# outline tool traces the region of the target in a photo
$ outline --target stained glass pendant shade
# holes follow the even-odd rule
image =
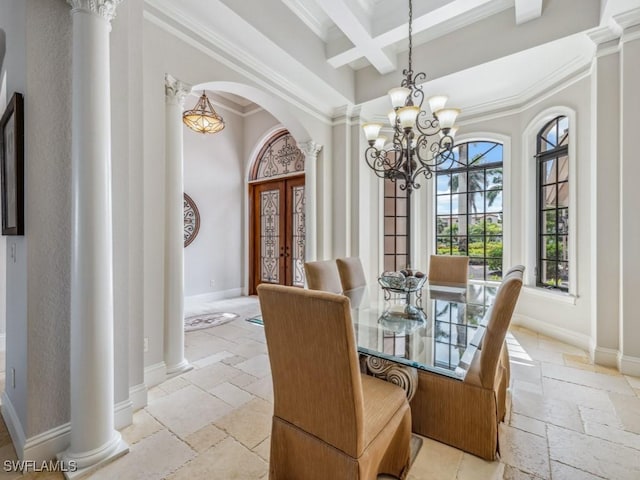
[[[191,129],[199,133],[216,133],[222,130],[225,126],[224,121],[220,115],[218,115],[212,106],[204,91],[203,92],[197,103],[193,109],[185,111],[183,115],[183,122]]]

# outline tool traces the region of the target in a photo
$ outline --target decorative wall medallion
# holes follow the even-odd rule
[[[198,209],[195,203],[191,197],[185,193],[184,196],[184,247],[187,247],[196,237],[198,233],[200,225],[200,217]]]

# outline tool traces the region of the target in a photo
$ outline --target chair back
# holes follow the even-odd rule
[[[512,269],[505,275],[499,288],[494,302],[488,313],[489,317],[480,347],[471,363],[468,376],[481,384],[483,388],[491,389],[495,387],[496,374],[506,335],[521,289],[524,267],[519,266]]]
[[[428,279],[430,284],[466,284],[468,281],[468,273],[469,257],[465,256],[439,255],[430,255]]]
[[[353,290],[353,289],[366,286],[366,280],[364,270],[361,261],[358,257],[349,257],[347,258],[337,258],[336,263],[343,291]]]
[[[336,263],[334,260],[328,260],[324,261],[307,262],[304,266],[308,289],[313,290],[319,290],[334,293],[341,293],[342,289],[339,275]]]
[[[274,390],[274,415],[290,423],[346,453],[358,457],[364,447],[363,396],[355,338],[351,319],[349,298],[336,294],[275,285],[263,284],[257,288],[263,317]]]

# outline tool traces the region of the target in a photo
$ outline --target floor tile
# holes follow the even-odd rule
[[[619,429],[623,429],[622,423],[615,412],[601,410],[583,406],[578,407],[583,423],[596,423],[604,425],[608,425]]]
[[[139,480],[159,480],[174,471],[194,457],[195,453],[183,442],[166,430],[162,430],[135,444],[130,446],[130,452],[121,458],[99,470],[91,476],[92,480],[134,479]]]
[[[273,406],[269,403],[261,399],[255,399],[236,409],[229,414],[215,421],[215,425],[224,430],[247,447],[253,449],[270,435],[273,411]]]
[[[159,399],[147,408],[150,413],[170,430],[183,438],[224,416],[233,410],[231,406],[193,386],[189,386]]]
[[[540,480],[540,478],[532,474],[524,472],[516,468],[509,465],[505,465],[503,480]]]
[[[613,411],[613,406],[606,391],[600,389],[572,383],[551,378],[544,377],[542,378],[544,397],[560,399],[577,406],[585,406],[605,411]]]
[[[509,424],[511,427],[530,433],[546,438],[546,424],[539,420],[516,413],[512,413]]]
[[[268,376],[242,387],[247,391],[261,398],[270,402],[273,402],[273,386],[271,377]]]
[[[571,403],[557,398],[548,398],[536,393],[514,391],[512,400],[513,404],[513,412],[551,424],[560,426],[582,432],[583,428],[582,422],[577,405]]]
[[[145,410],[139,410],[133,414],[133,423],[122,430],[121,433],[124,440],[130,445],[132,445],[158,431],[164,427],[151,415]]]
[[[499,461],[489,462],[472,455],[465,453],[463,453],[456,479],[459,480],[499,480],[503,478],[505,465]]]
[[[445,480],[455,480],[457,475],[458,468],[462,460],[463,452],[454,448],[427,438],[423,438],[423,444],[409,472],[409,479],[414,480],[422,479]]]
[[[517,469],[527,473],[533,474],[538,477],[546,479],[550,478],[549,456],[546,438],[501,424],[499,433],[501,454],[501,461]]]
[[[613,393],[609,393],[609,397],[614,407],[615,411],[625,430],[633,433],[640,434],[640,398],[617,394],[612,392]]]
[[[625,431],[621,429],[597,423],[590,423],[586,422],[584,426],[586,434],[603,439],[607,440],[611,442],[626,446],[640,451],[640,435],[635,433]]]
[[[183,375],[184,379],[204,390],[209,390],[217,385],[225,382],[239,375],[243,372],[233,367],[220,362],[195,370],[193,370]]]
[[[214,425],[208,425],[187,436],[185,440],[192,448],[198,452],[202,452],[215,445],[228,436],[225,432]]]
[[[640,378],[632,376],[626,375],[624,377],[632,388],[636,389],[640,389]]]
[[[637,480],[640,472],[640,455],[638,451],[621,445],[570,430],[550,425],[547,432],[551,459],[598,476],[619,480]]]
[[[542,366],[542,373],[544,377],[552,378],[558,380],[603,390],[626,394],[633,395],[632,390],[627,381],[621,375],[617,376],[581,370],[565,366],[543,363]]]
[[[165,382],[161,383],[158,387],[166,393],[169,394],[186,387],[190,385],[190,383],[182,377],[178,376],[165,381]]]
[[[208,391],[218,398],[235,407],[238,407],[246,403],[255,398],[255,397],[244,390],[228,382],[221,383]]]
[[[233,356],[232,352],[222,351],[203,358],[192,363],[195,368],[202,368],[206,366],[211,365],[218,362],[223,361],[228,358]]]
[[[264,440],[253,449],[253,452],[257,454],[263,459],[268,462],[269,461],[270,449],[270,437],[268,437]]]
[[[259,378],[262,378],[270,374],[270,365],[268,356],[265,354],[259,354],[243,362],[236,364],[235,367],[236,368]]]
[[[211,480],[215,479],[234,480],[248,480],[261,478],[267,471],[268,467],[267,463],[257,455],[232,438],[228,437],[217,445],[208,450],[190,462],[168,477],[167,480]]]
[[[599,480],[605,477],[596,476],[582,470],[555,461],[551,461],[552,480]]]

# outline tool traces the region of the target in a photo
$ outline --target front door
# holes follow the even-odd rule
[[[250,294],[256,294],[256,287],[261,283],[268,283],[304,287],[305,225],[305,182],[304,175],[251,184],[251,237],[250,254],[251,258],[250,269]]]

